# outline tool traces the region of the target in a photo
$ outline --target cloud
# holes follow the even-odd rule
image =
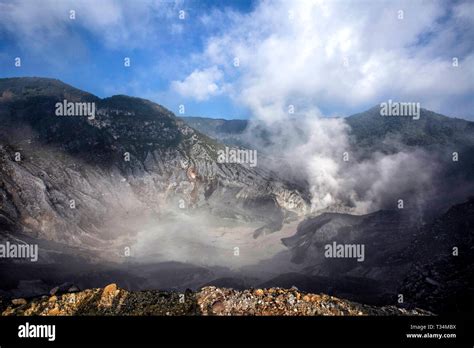
[[[223,91],[219,84],[223,77],[223,73],[215,66],[202,70],[195,70],[182,81],[173,81],[171,84],[171,88],[182,96],[195,99],[199,101],[203,101],[208,99],[213,96],[219,95]]]
[[[366,108],[388,99],[421,103],[423,107],[451,113],[453,108],[465,114],[471,113],[472,102],[467,101],[474,91],[473,48],[465,45],[470,39],[468,7],[460,3],[453,12],[444,2],[401,1],[395,2],[301,1],[296,2],[280,1],[261,2],[252,13],[230,15],[220,33],[209,38],[201,56],[201,70],[216,66],[225,73],[223,79],[227,85],[225,92],[252,111],[257,125],[264,123],[270,145],[265,147],[265,151],[281,158],[308,183],[313,211],[334,210],[351,207],[351,212],[364,213],[385,207],[394,208],[398,199],[412,197],[417,203],[425,199],[435,169],[425,153],[405,150],[389,155],[375,154],[370,158],[344,165],[342,161],[343,152],[352,153],[346,125],[342,119],[330,119],[321,117],[328,108],[336,111]],[[452,65],[452,57],[459,57],[459,68]],[[288,170],[278,162],[274,169],[282,171]],[[295,115],[289,114],[289,105],[294,105]],[[235,58],[239,59],[239,67],[232,66]]]
[[[451,115],[473,117],[474,99],[470,97],[474,91],[473,5],[468,0],[449,3],[442,1],[338,1],[306,0],[290,1],[276,0],[257,3],[248,14],[224,7],[220,11],[216,5],[207,11],[194,2],[142,0],[138,1],[46,0],[42,1],[20,0],[13,2],[0,0],[0,32],[21,48],[47,60],[68,60],[79,55],[79,60],[93,60],[92,50],[97,46],[111,51],[139,49],[145,50],[148,56],[161,56],[164,49],[168,55],[179,56],[179,73],[191,74],[216,67],[223,74],[219,82],[210,83],[210,91],[199,97],[206,99],[214,95],[216,86],[219,94],[226,93],[240,105],[251,108],[259,117],[276,116],[287,109],[288,104],[294,104],[296,109],[311,108],[347,114],[378,103],[389,98],[419,101],[424,107]],[[190,17],[185,21],[178,20],[179,9],[185,9]],[[76,20],[69,19],[69,10],[76,10]],[[452,57],[458,57],[459,67],[452,67]],[[166,76],[167,85],[179,75]],[[232,65],[236,56],[240,63],[239,68]],[[143,69],[154,70],[147,64]],[[151,76],[162,78],[163,73]]]
[[[99,1],[87,0],[66,0],[62,1],[46,0],[42,1],[20,0],[14,2],[0,1],[0,29],[14,38],[19,45],[24,47],[40,49],[43,45],[52,43],[63,43],[68,40],[77,40],[80,35],[76,29],[84,30],[99,40],[106,48],[113,49],[125,47],[130,48],[142,47],[160,41],[160,37],[163,33],[163,27],[167,27],[171,30],[178,13],[180,1],[154,1],[150,0],[130,1],[103,0]],[[71,11],[75,11],[75,19],[70,19]],[[157,21],[161,26],[156,25]]]
[[[389,98],[422,102],[422,106],[451,114],[453,100],[457,111],[471,116],[472,103],[466,101],[474,91],[474,48],[472,44],[472,14],[468,3],[458,3],[452,9],[444,2],[403,1],[393,2],[302,1],[295,2],[281,1],[261,2],[252,13],[228,15],[226,23],[219,34],[209,38],[202,54],[202,69],[216,65],[226,73],[226,78],[232,86],[227,89],[239,103],[243,103],[254,111],[257,117],[278,117],[278,113],[286,112],[288,104],[294,104],[298,108],[309,107],[339,111],[360,109]],[[237,70],[231,65],[235,57],[239,57],[240,65]],[[452,67],[452,57],[459,57],[459,67]],[[220,20],[226,13],[215,14]]]

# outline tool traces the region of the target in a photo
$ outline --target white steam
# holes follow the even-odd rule
[[[277,160],[273,169],[288,172],[307,182],[311,197],[312,210],[345,210],[357,213],[363,213],[382,208],[396,208],[398,200],[419,201],[421,191],[428,186],[433,166],[423,153],[407,150],[394,154],[375,154],[362,160],[355,155],[356,149],[350,148],[349,128],[344,121],[325,114],[324,109],[336,110],[363,109],[385,100],[387,95],[394,95],[403,100],[418,99],[425,107],[438,106],[440,99],[453,95],[453,91],[444,91],[440,98],[438,89],[433,95],[433,86],[444,89],[437,81],[453,81],[460,94],[472,85],[464,76],[454,74],[428,54],[434,47],[449,46],[442,38],[442,33],[433,36],[432,40],[415,52],[409,48],[418,43],[418,37],[436,24],[437,19],[447,11],[442,3],[428,3],[415,1],[390,4],[385,2],[361,5],[343,1],[301,1],[294,2],[281,1],[261,2],[251,14],[231,16],[224,31],[209,40],[202,58],[206,65],[223,69],[227,77],[237,75],[226,88],[235,100],[249,108],[255,121],[248,134],[255,146],[284,161]],[[265,128],[265,140],[255,139],[255,133]],[[236,57],[241,61],[238,68],[228,66]],[[404,11],[403,21],[398,17],[401,4]],[[424,12],[423,20],[410,14]],[[424,74],[413,82],[413,77],[421,70]],[[343,161],[346,151],[349,157],[348,161]],[[455,26],[456,18],[448,23]]]
[[[333,211],[363,214],[380,209],[396,209],[399,198],[410,206],[419,206],[430,194],[432,176],[436,171],[431,157],[421,150],[409,150],[402,147],[398,153],[384,154],[377,152],[363,158],[358,158],[356,149],[351,145],[349,137],[350,128],[342,118],[327,118],[319,116],[312,112],[296,117],[281,119],[275,123],[259,120],[251,122],[246,134],[247,140],[257,147],[264,148],[267,155],[275,160],[267,164],[274,170],[278,171],[282,177],[295,177],[306,182],[311,196],[311,208],[312,212],[323,211]],[[266,131],[264,140],[260,139],[259,132],[262,128]]]

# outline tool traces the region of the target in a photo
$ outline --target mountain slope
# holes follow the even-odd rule
[[[181,117],[182,120],[186,122],[189,126],[214,139],[216,139],[226,144],[240,146],[244,146],[245,142],[242,140],[242,136],[248,125],[248,120],[243,120],[237,119],[231,120],[219,119],[215,119],[203,117]]]
[[[350,126],[352,139],[355,145],[365,147],[379,145],[385,140],[396,141],[408,146],[452,145],[474,145],[474,122],[462,119],[449,117],[424,109],[420,109],[420,117],[417,121],[410,117],[381,117],[379,105],[366,111],[346,117],[345,122]],[[229,120],[200,117],[183,117],[182,119],[194,128],[211,137],[223,140],[227,139],[236,142],[242,142],[245,131],[250,124],[250,120]],[[294,122],[299,121],[295,118]]]
[[[307,219],[300,223],[294,236],[282,240],[292,253],[292,261],[303,266],[302,272],[298,275],[294,274],[280,275],[277,282],[273,280],[264,284],[271,286],[276,283],[285,285],[287,277],[295,284],[318,284],[323,291],[331,290],[333,294],[359,301],[379,303],[394,303],[398,294],[404,295],[406,305],[415,305],[439,313],[472,310],[472,299],[474,295],[474,279],[473,275],[474,255],[472,246],[474,242],[474,199],[465,202],[454,206],[430,224],[421,227],[410,219],[410,214],[406,212],[390,211],[379,211],[371,214],[359,216],[327,213]],[[324,247],[334,242],[345,244],[356,244],[364,246],[364,261],[359,263],[355,257],[327,258]],[[370,283],[370,299],[365,299],[363,294],[368,292],[359,290]],[[456,305],[457,301],[463,304],[463,308]],[[452,248],[457,248],[457,255]]]
[[[452,118],[424,109],[420,109],[420,116],[418,120],[411,117],[384,117],[380,115],[380,107],[376,106],[364,112],[350,116],[345,119],[351,128],[351,133],[355,138],[355,142],[360,146],[371,146],[381,142],[387,138],[396,140],[408,146],[419,146],[442,145],[450,144],[457,145],[467,144],[471,146],[474,145],[474,122],[456,118]]]
[[[443,215],[417,233],[416,238],[401,256],[411,263],[410,269],[402,283],[399,291],[416,304],[440,313],[465,312],[472,312],[474,308],[474,258],[474,196],[467,202],[453,206]]]
[[[305,211],[306,202],[303,193],[268,171],[231,163],[216,163],[217,151],[222,146],[188,126],[163,107],[143,99],[119,96],[101,99],[56,80],[37,78],[0,78],[0,222],[5,232],[14,233],[20,232],[30,236],[91,248],[104,247],[122,236],[136,233],[138,222],[154,214],[163,214],[168,209],[184,210],[207,209],[221,216],[261,221],[262,226],[281,216],[281,210]],[[94,102],[97,110],[95,118],[55,115],[55,104],[64,100],[75,102]],[[249,206],[261,200],[273,202],[260,214],[255,214]]]
[[[431,195],[429,207],[425,212],[429,218],[444,211],[454,204],[465,200],[469,195],[474,194],[474,122],[445,116],[421,108],[419,120],[408,117],[385,117],[380,115],[380,107],[376,106],[366,111],[343,119],[348,126],[345,138],[350,160],[342,166],[365,162],[371,163],[388,155],[413,155],[418,163],[425,163],[427,172],[421,174],[433,173],[429,187],[436,193]],[[266,152],[269,144],[285,143],[287,137],[297,138],[296,143],[306,145],[304,137],[297,134],[307,134],[296,118],[291,118],[275,126],[270,126],[256,120],[232,120],[240,123],[238,127],[230,128],[231,120],[216,120],[201,118],[186,118],[185,121],[194,124],[204,133],[221,140],[256,148]],[[291,157],[286,164],[280,164],[284,168],[291,167]],[[281,136],[282,129],[291,129],[287,135]],[[279,156],[280,149],[277,145],[277,151],[268,156]],[[416,173],[406,173],[411,177]],[[339,162],[339,158],[332,158]],[[295,178],[299,177],[296,171]],[[284,162],[276,160],[279,164]]]

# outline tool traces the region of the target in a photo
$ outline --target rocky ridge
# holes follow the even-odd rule
[[[13,299],[10,304],[4,304],[0,301],[1,316],[31,316],[35,315],[46,316],[97,315],[126,315],[139,316],[144,315],[177,316],[185,315],[198,316],[240,316],[244,315],[255,316],[336,316],[431,315],[430,312],[419,309],[406,309],[389,306],[380,307],[365,305],[322,294],[315,294],[300,292],[297,288],[285,289],[279,288],[236,290],[209,286],[195,292],[189,290],[181,293],[177,292],[166,292],[155,290],[133,292],[118,288],[116,284],[110,284],[103,288],[98,288],[75,292],[71,292],[27,300],[23,299]]]

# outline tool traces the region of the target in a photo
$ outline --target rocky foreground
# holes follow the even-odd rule
[[[183,293],[175,292],[164,292],[156,290],[133,292],[118,288],[115,284],[111,284],[106,287],[52,295],[28,300],[24,299],[14,299],[7,303],[0,301],[0,311],[2,316],[31,316],[35,315],[54,316],[89,315],[165,315],[169,316],[186,315],[244,315],[275,316],[279,315],[306,316],[323,315],[327,316],[402,315],[433,315],[429,312],[418,309],[409,310],[392,306],[376,307],[353,302],[322,294],[301,293],[295,288],[287,289],[275,288],[238,291],[231,289],[212,287],[205,287],[195,292],[189,290]]]

